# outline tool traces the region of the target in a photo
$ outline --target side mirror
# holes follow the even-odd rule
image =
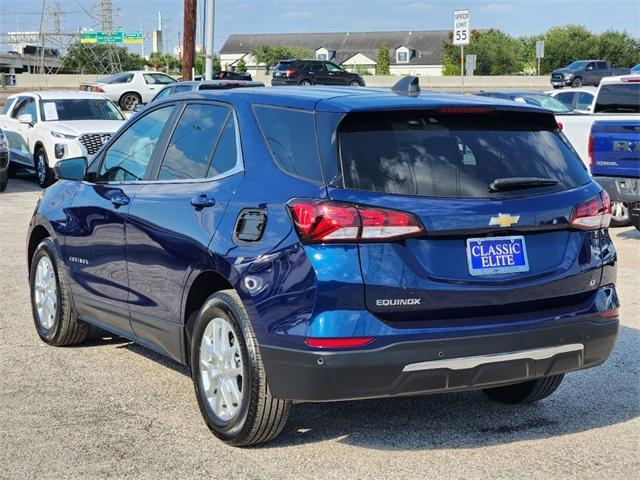
[[[24,124],[33,125],[33,118],[31,114],[23,114],[18,117],[18,119],[19,123]]]
[[[54,167],[54,174],[57,179],[61,179],[81,181],[85,178],[87,170],[87,159],[84,157],[78,157],[74,158],[71,158],[59,161]]]

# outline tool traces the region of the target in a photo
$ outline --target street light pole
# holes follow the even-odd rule
[[[214,38],[215,10],[215,0],[206,0],[206,24],[205,47],[205,80],[211,80],[213,73]]]
[[[197,17],[197,0],[184,0],[184,24],[182,67],[182,77],[184,81],[193,79],[192,71],[194,65],[195,47],[196,21]]]

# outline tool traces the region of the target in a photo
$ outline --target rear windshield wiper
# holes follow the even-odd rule
[[[489,191],[494,192],[521,189],[532,188],[542,186],[551,186],[555,185],[559,182],[553,178],[530,177],[515,177],[511,178],[499,178],[494,180],[489,187]]]

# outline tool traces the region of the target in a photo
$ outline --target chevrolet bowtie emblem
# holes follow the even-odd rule
[[[508,214],[499,213],[497,217],[491,217],[489,224],[491,226],[498,225],[501,227],[505,228],[517,223],[519,220],[520,216],[512,216]]]

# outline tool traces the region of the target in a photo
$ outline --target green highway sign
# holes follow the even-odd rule
[[[137,44],[143,43],[143,36],[142,32],[124,33],[121,31],[106,32],[102,31],[86,31],[80,33],[80,43],[90,43],[107,44],[114,43]]]
[[[123,42],[126,44],[139,44],[143,43],[143,36],[141,32],[136,32],[134,33],[127,33],[123,34]]]

